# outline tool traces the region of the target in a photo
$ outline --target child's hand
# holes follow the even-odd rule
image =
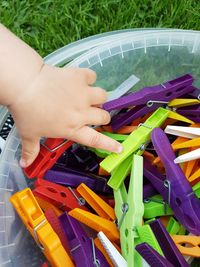
[[[122,151],[122,146],[114,140],[99,133],[87,125],[104,125],[110,123],[110,117],[109,113],[99,108],[106,100],[106,92],[100,88],[90,86],[96,81],[96,73],[88,69],[74,68],[60,68],[44,65],[29,85],[21,91],[20,95],[15,96],[13,103],[9,107],[14,119],[22,141],[22,157],[20,163],[22,167],[26,167],[32,163],[38,154],[40,147],[39,142],[41,137],[66,138],[85,145],[103,149],[118,153]]]

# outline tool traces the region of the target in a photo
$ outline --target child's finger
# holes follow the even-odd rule
[[[97,77],[95,72],[94,71],[87,68],[79,68],[79,71],[83,73],[85,75],[87,84],[90,85],[94,84],[96,80]]]
[[[106,102],[108,96],[106,91],[99,87],[91,87],[91,104],[93,105],[97,105],[102,104]]]
[[[75,132],[75,133],[71,139],[72,140],[81,144],[91,147],[93,147],[106,150],[111,152],[120,153],[122,152],[123,148],[121,144],[109,137],[102,134],[87,126],[84,126]]]
[[[20,161],[20,165],[23,169],[24,168],[28,166],[34,161],[38,154],[40,149],[40,144],[39,139],[28,139],[22,138],[22,153]]]
[[[100,108],[95,107],[91,107],[87,112],[86,117],[87,123],[85,124],[92,125],[105,125],[109,123],[111,119],[109,112],[106,111]]]

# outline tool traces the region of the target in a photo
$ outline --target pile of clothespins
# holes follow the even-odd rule
[[[193,86],[193,77],[188,74],[173,80],[155,86],[143,88],[139,91],[127,94],[104,104],[103,108],[113,114],[111,125],[98,127],[97,130],[117,140],[123,144],[124,150],[120,155],[97,149],[86,148],[63,139],[47,139],[41,146],[40,152],[33,164],[24,170],[28,178],[37,178],[33,189],[28,188],[16,193],[11,197],[11,201],[17,212],[47,259],[51,266],[62,267],[70,266],[85,267],[99,266],[138,267],[143,266],[164,267],[175,267],[200,266],[200,206],[200,123],[200,90]],[[47,262],[42,266],[48,266]]]

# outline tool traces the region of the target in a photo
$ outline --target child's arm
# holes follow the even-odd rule
[[[20,163],[23,168],[30,165],[36,157],[39,151],[39,141],[41,137],[63,138],[67,138],[85,145],[100,148],[119,153],[122,149],[121,145],[112,139],[97,132],[86,125],[101,125],[109,123],[110,119],[110,114],[98,107],[106,101],[106,93],[103,89],[92,86],[96,79],[96,75],[92,70],[77,68],[59,68],[45,65],[41,57],[35,51],[0,24],[0,103],[7,106],[13,116],[22,141],[22,157]]]

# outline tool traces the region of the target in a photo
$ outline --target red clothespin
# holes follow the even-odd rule
[[[74,143],[71,141],[59,138],[47,138],[45,142],[40,147],[40,151],[37,157],[31,165],[26,168],[24,168],[24,172],[28,178],[43,178],[45,172],[51,168],[57,160],[64,152],[66,150]]]
[[[75,190],[70,187],[67,188],[63,186],[47,181],[43,179],[38,179],[35,183],[35,189],[32,191],[35,196],[43,199],[50,202],[51,203],[58,208],[64,211],[69,211],[75,208],[78,208],[86,210],[88,209],[83,205],[85,205],[85,201],[76,190]]]

